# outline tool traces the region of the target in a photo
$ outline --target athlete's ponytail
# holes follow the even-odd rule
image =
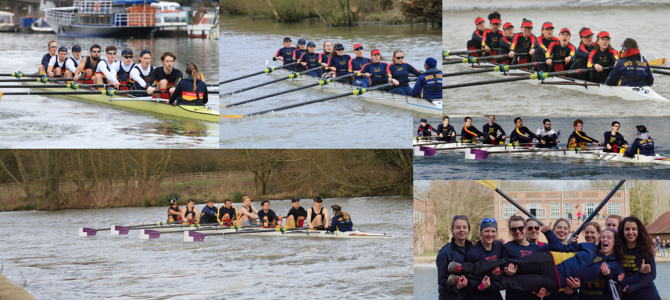
[[[197,94],[197,86],[198,70],[197,66],[193,63],[189,63],[188,65],[187,63],[186,72],[187,76],[190,75],[192,76],[193,80],[193,92]]]

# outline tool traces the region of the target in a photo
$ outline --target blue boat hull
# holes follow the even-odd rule
[[[150,36],[152,32],[158,29],[158,27],[143,26],[141,27],[123,27],[79,25],[67,25],[53,24],[49,24],[54,30],[54,32],[60,36],[77,37],[103,37],[126,38],[145,38]]]

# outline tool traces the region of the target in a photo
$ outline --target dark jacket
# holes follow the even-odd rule
[[[447,284],[447,280],[450,274],[447,270],[449,263],[453,261],[460,262],[464,262],[468,252],[470,251],[473,246],[471,242],[465,239],[465,244],[463,248],[459,247],[454,241],[456,239],[452,238],[451,242],[442,247],[437,255],[436,262],[438,273],[439,299],[442,300],[463,299],[467,299],[467,287],[460,290],[455,286],[451,286]]]

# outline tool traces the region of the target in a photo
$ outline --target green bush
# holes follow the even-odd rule
[[[19,210],[36,210],[36,205],[33,203],[27,203],[19,208],[21,209]]]
[[[231,198],[232,202],[242,202],[244,194],[240,191],[236,191],[232,193],[231,194]]]

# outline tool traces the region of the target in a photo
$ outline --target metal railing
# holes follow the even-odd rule
[[[52,23],[63,25],[69,25],[73,23],[74,17],[74,13],[65,11],[50,10],[46,10],[45,13],[46,16],[45,19],[47,22]]]
[[[74,1],[73,6],[77,9],[79,14],[112,14],[113,12],[112,7],[113,1],[100,1],[82,0]]]

